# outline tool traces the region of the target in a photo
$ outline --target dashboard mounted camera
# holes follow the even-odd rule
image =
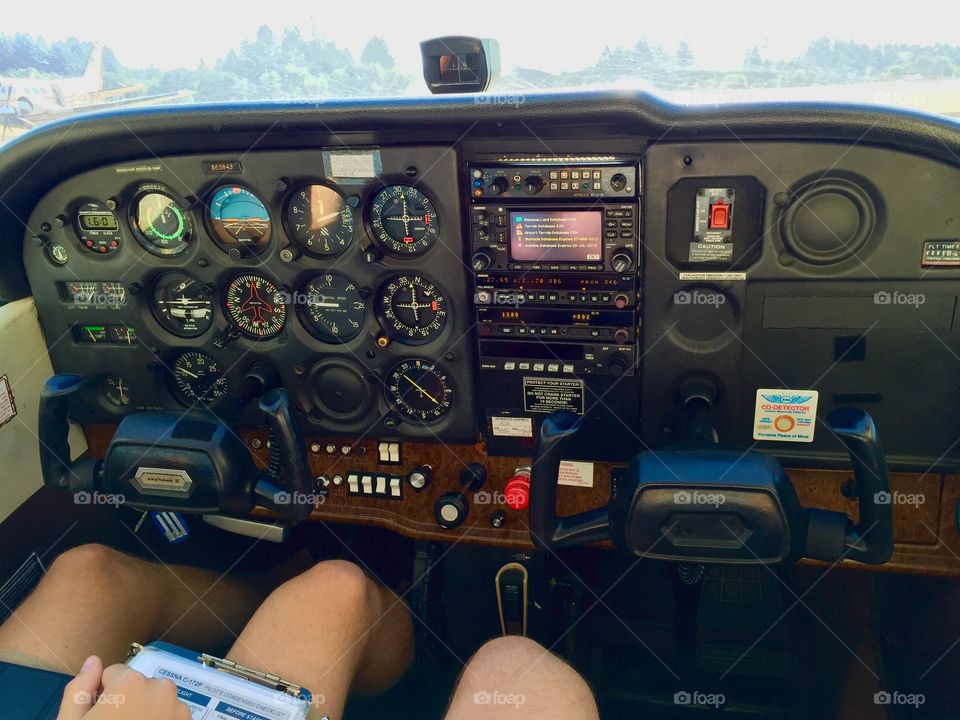
[[[447,36],[420,42],[424,79],[431,94],[464,93],[484,92],[499,75],[500,66],[499,57],[499,45],[495,39],[482,39],[464,36]]]

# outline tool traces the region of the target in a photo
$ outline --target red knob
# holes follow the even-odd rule
[[[524,510],[529,506],[530,490],[530,475],[522,474],[515,475],[507,482],[504,493],[507,505],[513,510]]]

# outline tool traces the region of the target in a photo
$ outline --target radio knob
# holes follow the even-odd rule
[[[630,334],[628,330],[624,328],[620,328],[614,332],[614,340],[617,345],[622,345],[626,344],[629,340]]]
[[[622,293],[615,296],[614,301],[614,306],[618,309],[622,309],[626,308],[629,304],[629,296]]]
[[[621,173],[615,173],[610,179],[610,185],[613,190],[619,192],[623,190],[627,185],[627,179],[625,175]]]
[[[487,194],[496,196],[504,193],[508,188],[508,183],[505,177],[496,177],[489,183],[487,190]]]
[[[633,266],[633,258],[632,253],[628,250],[621,248],[614,253],[611,259],[611,265],[613,270],[620,273],[628,271]]]
[[[472,266],[475,272],[481,272],[485,271],[491,267],[494,261],[493,253],[487,248],[481,248],[476,251],[472,257]]]
[[[525,192],[529,195],[534,195],[540,192],[543,187],[543,183],[542,179],[536,176],[530,176],[525,179]]]
[[[476,492],[480,490],[485,482],[487,477],[487,472],[485,467],[479,463],[470,463],[461,471],[459,479],[462,486],[467,490],[471,492]]]

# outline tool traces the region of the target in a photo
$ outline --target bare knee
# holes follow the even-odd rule
[[[375,587],[372,582],[356,564],[342,560],[327,560],[319,563],[307,571],[283,584],[272,593],[267,602],[271,604],[288,605],[302,608],[311,607],[323,610],[326,614],[332,611],[340,614],[349,615],[375,611],[378,598]]]
[[[573,717],[596,717],[596,707],[590,687],[576,671],[542,645],[525,637],[505,636],[486,642],[472,657],[462,674],[453,705],[454,709],[460,706],[460,712],[451,713],[451,717],[481,717],[482,713],[463,713],[463,704],[492,703],[503,697],[525,704],[530,711],[559,712],[555,717],[568,717],[564,712],[575,711]]]
[[[95,586],[121,589],[129,579],[130,584],[135,584],[136,565],[139,561],[103,545],[90,543],[72,548],[59,555],[52,564],[47,575],[51,580],[89,587]]]

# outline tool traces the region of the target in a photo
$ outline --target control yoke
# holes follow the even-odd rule
[[[285,522],[294,524],[306,518],[313,509],[312,479],[301,432],[292,415],[286,390],[277,386],[276,372],[263,366],[252,367],[235,398],[240,409],[255,396],[271,430],[271,465],[265,470],[259,471],[242,439],[222,421],[208,413],[143,412],[129,415],[120,422],[103,460],[81,459],[72,463],[68,439],[68,419],[71,397],[85,388],[86,380],[78,375],[58,374],[48,379],[41,390],[39,410],[39,438],[42,475],[46,486],[75,493],[108,493],[123,497],[124,504],[137,509],[207,514],[247,514],[256,504],[277,511]]]
[[[579,430],[580,418],[567,410],[553,413],[544,420],[537,441],[531,476],[529,515],[532,540],[539,547],[553,549],[610,540],[637,556],[685,562],[763,564],[791,561],[804,557],[833,562],[848,559],[871,564],[884,564],[892,555],[894,539],[890,488],[885,457],[872,417],[858,408],[837,408],[825,419],[832,432],[845,443],[852,463],[859,495],[859,522],[855,523],[845,513],[801,507],[792,483],[775,457],[761,452],[724,449],[710,445],[640,452],[615,487],[608,507],[560,518],[556,512],[556,486],[564,445]]]

